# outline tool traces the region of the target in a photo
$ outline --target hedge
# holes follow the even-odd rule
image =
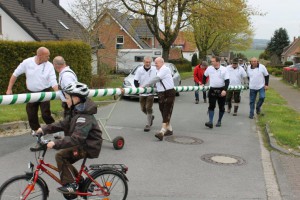
[[[49,61],[52,62],[53,58],[58,55],[63,56],[67,63],[74,71],[77,74],[78,80],[89,85],[90,85],[91,81],[91,73],[92,69],[91,64],[91,49],[89,45],[79,41],[62,41],[40,42],[20,42],[4,41],[0,41],[0,84],[1,94],[5,94],[11,76],[14,71],[19,64],[25,59],[36,55],[36,51],[39,47],[44,46],[50,50],[50,57]],[[25,75],[18,76],[18,78],[13,88],[14,94],[26,92],[25,79]]]
[[[190,72],[192,71],[192,67],[191,62],[185,59],[180,59],[178,60],[170,60],[167,62],[173,63],[175,65],[179,72]]]

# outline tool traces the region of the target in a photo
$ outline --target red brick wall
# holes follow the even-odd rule
[[[140,49],[140,48],[131,38],[124,30],[122,30],[120,26],[112,19],[110,15],[106,14],[99,21],[99,22],[95,28],[95,31],[99,32],[97,34],[100,40],[104,47],[104,49],[99,49],[98,54],[100,58],[100,62],[103,63],[107,64],[110,68],[115,68],[116,64],[117,49],[116,48],[116,40],[117,36],[121,35],[124,36],[124,43],[123,48],[126,49]]]

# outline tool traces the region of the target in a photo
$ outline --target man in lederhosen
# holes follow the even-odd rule
[[[210,128],[213,128],[213,126],[214,110],[216,106],[216,102],[218,102],[219,110],[219,117],[216,126],[219,127],[221,126],[221,121],[225,111],[226,91],[227,91],[229,84],[229,76],[228,72],[226,68],[220,65],[220,58],[214,55],[211,59],[211,63],[212,65],[208,67],[204,74],[202,83],[205,84],[206,82],[207,77],[209,76],[210,80],[210,85],[209,83],[210,88],[208,93],[209,101],[208,113],[209,115],[209,121],[205,123],[205,127],[206,126]]]
[[[248,82],[247,76],[246,72],[243,67],[238,65],[238,58],[234,58],[233,61],[232,65],[227,66],[226,68],[229,74],[230,79],[230,83],[229,86],[239,86],[243,83],[247,84]],[[234,109],[233,116],[237,116],[237,112],[239,107],[241,90],[231,90],[227,92],[226,99],[227,104],[228,108],[227,111],[229,113],[231,112],[232,104],[232,97],[234,100]]]
[[[145,84],[150,80],[156,76],[157,71],[155,67],[151,65],[152,59],[151,57],[147,56],[146,56],[143,61],[144,65],[143,66],[138,68],[136,71],[134,79],[134,83],[135,87],[138,87]],[[139,97],[140,106],[142,111],[147,117],[147,121],[145,126],[144,129],[145,132],[149,132],[154,120],[153,110],[154,94],[150,93],[145,93],[147,94],[140,94]]]
[[[157,75],[147,83],[147,84],[143,86],[146,87],[156,83],[157,93],[158,91],[158,97],[159,109],[161,113],[163,119],[162,126],[161,130],[155,134],[155,137],[162,141],[164,136],[168,136],[173,134],[172,125],[171,127],[170,121],[172,113],[175,100],[175,96],[176,92],[174,88],[174,82],[171,73],[170,69],[166,66],[165,67],[163,58],[159,57],[155,59],[155,64],[157,71]]]

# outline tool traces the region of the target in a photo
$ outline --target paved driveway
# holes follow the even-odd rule
[[[89,163],[123,163],[128,165],[129,191],[128,200],[177,200],[182,199],[197,200],[202,199],[211,200],[267,199],[267,190],[265,182],[259,139],[254,122],[248,118],[248,92],[243,93],[238,117],[235,117],[226,113],[221,128],[208,129],[204,125],[208,118],[206,113],[208,105],[201,102],[198,105],[194,104],[194,96],[192,92],[187,92],[176,98],[173,114],[171,121],[174,131],[174,143],[167,141],[160,142],[154,136],[155,131],[159,130],[161,121],[157,103],[154,104],[155,114],[154,124],[151,131],[147,133],[143,132],[146,117],[141,113],[138,101],[123,100],[119,102],[107,124],[107,128],[111,137],[122,135],[125,139],[125,148],[119,151],[114,150],[111,143],[104,142],[100,157],[89,161]],[[30,141],[27,145],[20,146],[17,151],[2,153],[0,159],[0,182],[14,175],[23,173],[26,169],[26,163],[30,160],[34,161],[34,154],[30,153],[28,149],[32,145]],[[56,186],[54,182],[45,178],[49,185],[51,191],[49,200],[61,199],[60,195],[55,191]],[[201,158],[209,154],[214,154],[213,160],[224,163],[221,165],[205,162]],[[112,106],[107,106],[100,109],[97,117],[105,117]],[[54,150],[47,154],[46,161],[54,162]],[[226,165],[226,163],[236,162],[240,157],[241,165]],[[182,85],[192,85],[191,80],[187,80]],[[187,144],[197,142],[202,144]],[[217,119],[217,112],[215,118],[215,124]]]

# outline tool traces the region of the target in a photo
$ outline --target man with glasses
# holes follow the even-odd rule
[[[259,99],[257,103],[256,104],[256,113],[257,115],[261,114],[261,107],[263,104],[265,97],[265,92],[268,88],[269,80],[269,74],[265,66],[259,63],[257,59],[257,58],[254,57],[250,59],[250,64],[247,68],[247,72],[249,79],[250,99],[250,111],[249,118],[253,120],[256,98],[258,92],[259,94]]]
[[[247,79],[247,75],[243,67],[238,65],[239,58],[234,58],[233,61],[232,65],[227,66],[227,70],[229,74],[229,78],[230,82],[229,86],[241,86],[243,81],[246,85],[248,81]],[[227,111],[229,113],[231,112],[232,104],[232,96],[234,100],[234,111],[233,116],[237,116],[237,112],[239,107],[240,99],[240,95],[241,91],[239,90],[229,90],[231,91],[227,91],[226,100],[228,108]]]
[[[150,81],[148,80],[150,80],[156,76],[157,71],[155,67],[156,66],[151,66],[152,58],[148,56],[147,55],[144,59],[144,64],[143,66],[138,68],[135,74],[134,80],[134,84],[136,88],[137,87],[144,85]],[[139,99],[142,112],[147,116],[147,121],[145,126],[144,129],[145,132],[149,132],[154,120],[153,110],[154,94],[150,93],[146,94],[140,94],[140,99]]]

